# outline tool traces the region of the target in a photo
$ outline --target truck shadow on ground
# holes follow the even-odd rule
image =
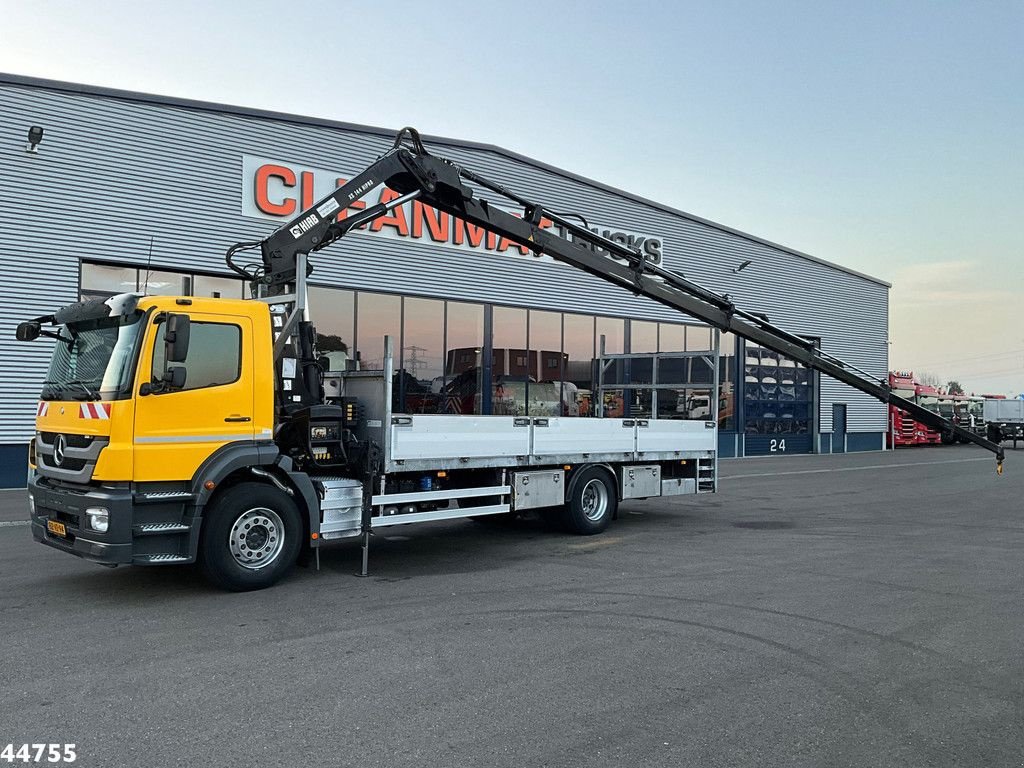
[[[687,539],[707,534],[709,527],[728,529],[729,521],[710,522],[707,512],[681,507],[651,511],[635,504],[621,509],[619,516],[602,535],[584,537],[567,533],[539,515],[509,521],[463,520],[397,526],[375,533],[371,539],[369,581],[400,581],[427,575],[462,574],[500,570],[515,563],[565,558],[576,558],[653,535],[660,536],[668,532]],[[67,575],[51,574],[46,578],[52,588],[70,599],[87,595],[94,604],[97,599],[125,604],[188,598],[205,593],[211,595],[226,594],[207,584],[197,566],[176,566],[99,568]],[[282,583],[307,582],[326,576],[355,576],[360,570],[362,554],[358,537],[331,543],[320,549],[320,572],[316,570],[314,557],[284,578]]]

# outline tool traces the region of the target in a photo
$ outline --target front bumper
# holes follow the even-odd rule
[[[28,489],[34,500],[34,512],[31,517],[31,527],[33,538],[40,543],[94,562],[106,565],[130,564],[133,560],[133,496],[130,488],[84,487],[80,490],[52,484],[35,474],[29,481]],[[90,507],[105,507],[109,512],[109,528],[104,534],[88,529],[85,510]],[[64,525],[68,536],[60,537],[47,530],[47,520],[54,520]]]

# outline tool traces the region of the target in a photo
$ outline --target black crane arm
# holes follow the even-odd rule
[[[718,295],[647,259],[644,253],[602,236],[445,159],[428,153],[414,128],[400,130],[391,149],[355,177],[276,230],[263,241],[236,244],[228,253],[228,264],[251,280],[255,275],[236,266],[231,257],[242,249],[260,247],[263,265],[258,280],[274,291],[295,280],[296,256],[317,251],[359,226],[412,199],[526,247],[536,255],[545,255],[682,312],[715,327],[772,350],[905,411],[923,424],[951,433],[995,453],[1000,474],[1004,455],[1002,447],[915,403],[893,394],[887,384],[817,348],[812,341],[785,331],[758,315],[741,310],[726,296]],[[382,184],[400,194],[395,200],[358,211],[345,211],[355,202]],[[465,180],[523,207],[521,216],[513,215],[478,196]],[[544,219],[558,224],[558,232],[541,226]]]

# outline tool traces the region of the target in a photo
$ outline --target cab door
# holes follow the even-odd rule
[[[135,387],[134,478],[137,482],[190,480],[204,461],[219,448],[230,443],[254,440],[253,328],[251,320],[243,316],[208,313],[190,313],[190,336],[186,358],[180,365],[185,369],[185,384],[169,391],[153,390],[153,382],[159,381],[163,372],[166,314],[156,316],[150,323],[140,357]]]

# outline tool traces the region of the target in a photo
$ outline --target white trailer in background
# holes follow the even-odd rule
[[[985,400],[983,410],[983,418],[987,425],[987,439],[994,443],[999,443],[1005,440],[1012,440],[1016,449],[1017,440],[1024,440],[1024,399],[1000,399],[990,398]]]

